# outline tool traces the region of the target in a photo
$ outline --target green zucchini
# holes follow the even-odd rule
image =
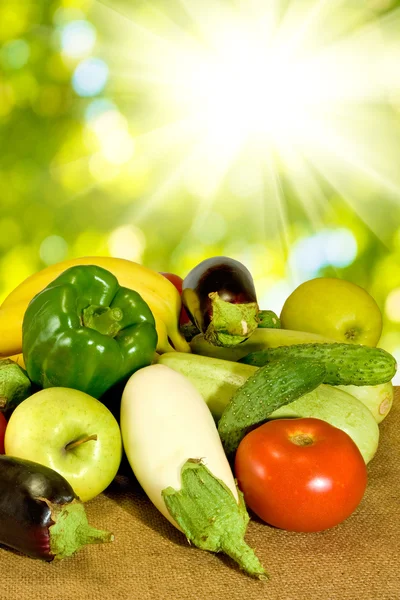
[[[252,353],[242,358],[240,362],[259,367],[286,358],[303,358],[315,360],[325,365],[326,373],[323,383],[331,385],[344,385],[373,386],[391,381],[396,372],[396,360],[391,354],[380,348],[370,347],[360,345],[341,343],[329,344],[302,344],[266,349]]]
[[[157,357],[157,362],[165,365],[179,372],[188,378],[195,386],[207,404],[215,420],[218,421],[227,405],[234,394],[245,382],[257,372],[257,367],[226,360],[201,356],[189,353],[173,352],[168,352]]]
[[[351,437],[359,449],[366,464],[372,459],[377,451],[379,440],[379,427],[370,410],[358,399],[341,389],[327,385],[320,385],[319,387],[294,401],[276,410],[270,415],[268,419],[297,418],[306,418],[311,417],[323,420],[344,431]]]
[[[218,424],[218,431],[227,456],[231,456],[236,450],[241,440],[250,429],[267,420],[270,414],[278,408],[295,400],[319,386],[325,377],[325,367],[320,363],[309,359],[297,358],[288,358],[269,363],[259,369],[237,390],[226,407]]]
[[[194,337],[190,343],[192,353],[195,354],[232,361],[237,361],[252,352],[268,348],[272,348],[296,344],[315,343],[333,343],[334,340],[313,333],[280,329],[264,328],[258,327],[251,335],[248,339],[233,347],[228,347],[214,346],[206,341],[203,334],[199,334]]]
[[[338,386],[320,385],[316,389],[285,405],[273,412],[268,418],[312,417],[324,420],[348,433],[358,447],[366,463],[372,459],[378,447],[379,431],[377,424],[382,417],[378,421],[377,413],[388,413],[393,399],[393,385],[389,383],[380,386],[369,387],[357,386]],[[224,410],[237,390],[256,373],[258,368],[245,364],[186,353],[170,352],[157,357],[157,361],[179,372],[188,378],[197,389],[207,404],[217,423]]]
[[[265,328],[280,329],[281,325],[279,317],[271,310],[260,310],[258,314],[258,328]]]
[[[350,394],[362,402],[371,412],[378,424],[382,422],[388,415],[392,407],[394,399],[394,387],[391,381],[386,383],[373,386],[356,386],[352,385],[344,386],[336,386],[340,389]]]

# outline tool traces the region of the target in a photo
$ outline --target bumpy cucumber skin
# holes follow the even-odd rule
[[[228,347],[214,346],[206,341],[203,334],[196,335],[190,343],[191,349],[193,354],[233,361],[237,361],[250,353],[268,348],[309,343],[334,343],[334,340],[313,333],[280,329],[260,328],[259,326],[251,335],[248,339],[234,347]]]
[[[251,428],[267,420],[270,414],[281,406],[291,402],[314,389],[321,384],[325,375],[325,367],[319,363],[308,359],[291,358],[272,362],[262,367],[236,391],[223,413],[218,425],[218,431],[227,456],[231,457],[236,450],[241,440]]]
[[[252,353],[242,358],[241,362],[259,367],[273,361],[285,358],[308,358],[320,362],[325,365],[326,375],[323,383],[331,385],[344,385],[373,386],[391,381],[396,372],[396,360],[391,354],[380,348],[341,343],[331,344],[303,344],[266,349]]]
[[[274,411],[268,418],[310,417],[319,418],[341,429],[350,435],[359,448],[367,464],[372,459],[378,447],[379,435],[379,430],[376,425],[377,417],[366,402],[350,393],[364,393],[368,389],[361,386],[343,386],[334,387],[327,385],[320,385],[314,390],[289,403]],[[217,422],[236,391],[251,377],[257,372],[257,367],[230,361],[217,359],[186,353],[171,352],[157,357],[157,361],[170,367],[188,377],[201,394]],[[368,397],[373,390],[385,390],[389,385],[393,389],[392,384],[370,387]],[[371,417],[370,411],[375,418],[375,422]]]
[[[291,403],[281,407],[270,415],[268,419],[295,418],[313,417],[323,420],[344,431],[351,437],[358,447],[366,464],[373,458],[377,450],[379,441],[379,427],[370,410],[358,399],[341,389],[327,385],[320,386]]]
[[[190,380],[197,389],[207,404],[215,420],[218,421],[233,395],[249,378],[255,374],[258,369],[252,366],[236,362],[212,358],[188,353],[170,352],[157,356],[157,362],[165,365],[179,372]]]

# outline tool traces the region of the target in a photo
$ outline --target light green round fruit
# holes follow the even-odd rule
[[[122,458],[122,440],[119,426],[115,418],[104,404],[84,392],[68,388],[54,387],[41,390],[23,401],[12,414],[7,425],[5,439],[5,450],[7,455],[30,460],[49,467],[61,474],[69,482],[77,496],[84,502],[93,498],[102,492],[112,481],[116,475]]]
[[[373,386],[357,386],[351,385],[343,386],[339,385],[337,387],[351,394],[363,403],[372,413],[377,423],[382,422],[384,418],[388,415],[392,407],[394,396],[394,388],[391,382],[385,383]]]
[[[325,336],[341,342],[361,344],[372,346],[376,346],[380,338],[382,330],[382,315],[377,303],[365,289],[351,282],[337,278],[325,278],[321,277],[307,281],[298,286],[286,300],[280,316],[282,329],[286,329],[311,332]]]
[[[271,414],[268,419],[300,417],[311,417],[323,420],[344,431],[351,437],[358,447],[366,464],[372,459],[377,451],[379,440],[379,428],[371,412],[362,402],[346,392],[335,387],[326,385],[320,385],[314,390],[304,395],[298,399],[278,409]]]

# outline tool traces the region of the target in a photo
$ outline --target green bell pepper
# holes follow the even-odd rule
[[[98,399],[113,386],[124,382],[138,369],[151,364],[157,345],[157,334],[153,315],[149,307],[137,292],[119,285],[115,275],[100,267],[88,265],[70,267],[31,300],[23,318],[22,347],[25,365],[30,380],[41,387],[66,387],[78,389]]]

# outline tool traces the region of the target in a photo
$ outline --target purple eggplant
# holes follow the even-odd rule
[[[191,270],[184,280],[182,286],[182,301],[192,321],[209,343],[219,346],[234,346],[247,339],[258,326],[258,316],[259,310],[254,283],[250,272],[243,264],[236,260],[223,256],[219,256],[204,260]]]
[[[84,507],[75,494],[71,486],[64,477],[52,469],[34,462],[0,454],[0,543],[31,557],[48,561],[64,558],[71,555],[88,543],[99,543],[113,540],[113,535],[106,531],[94,529],[88,523]]]

